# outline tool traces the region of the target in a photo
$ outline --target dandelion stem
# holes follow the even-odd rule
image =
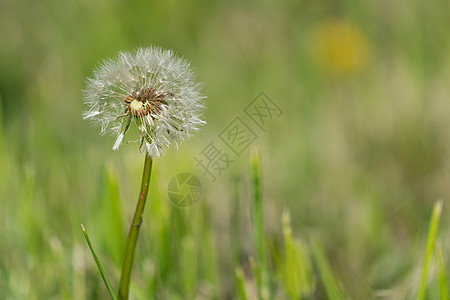
[[[142,217],[146,201],[151,173],[153,159],[148,155],[146,155],[143,174],[139,199],[137,205],[131,225],[127,239],[125,255],[123,262],[121,277],[118,295],[119,300],[128,300],[129,288],[130,276],[134,258],[134,254],[137,241],[141,225],[143,220]]]

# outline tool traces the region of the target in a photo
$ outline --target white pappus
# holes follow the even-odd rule
[[[119,148],[130,125],[134,124],[139,132],[138,140],[141,150],[153,158],[162,156],[172,142],[177,146],[187,139],[205,123],[201,118],[204,108],[203,101],[204,97],[201,93],[201,83],[195,82],[195,76],[188,62],[184,59],[176,56],[173,51],[154,47],[148,48],[139,48],[132,52],[120,51],[115,59],[105,59],[94,72],[93,78],[88,78],[86,87],[83,91],[83,98],[87,108],[83,114],[83,118],[101,126],[101,134],[109,132],[117,137],[113,147],[114,151]]]

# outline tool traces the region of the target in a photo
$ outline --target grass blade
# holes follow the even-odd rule
[[[236,267],[235,273],[236,277],[237,291],[240,299],[243,300],[247,300],[247,297],[245,289],[244,274],[242,268],[238,267]]]
[[[447,287],[446,283],[447,279],[445,267],[444,257],[441,243],[437,242],[435,248],[436,246],[436,252],[437,262],[439,274],[439,278],[440,298],[442,300],[449,300]]]
[[[420,283],[419,290],[417,296],[417,300],[423,300],[425,297],[426,286],[428,265],[433,253],[433,250],[438,230],[440,217],[442,209],[443,204],[442,200],[438,200],[434,205],[431,219],[428,234],[423,265],[422,275]]]
[[[184,287],[184,294],[187,299],[194,299],[196,295],[197,285],[197,251],[194,238],[191,236],[187,236],[183,238],[181,245],[182,247],[182,271]]]
[[[103,268],[93,248],[86,230],[83,224],[81,224],[81,227],[87,243],[90,249],[96,263],[99,271],[107,289],[110,295],[113,300],[117,300],[117,298],[107,278]]]
[[[256,277],[260,279],[258,286],[258,299],[267,299],[270,293],[268,284],[269,282],[265,252],[263,220],[263,207],[260,182],[260,160],[259,153],[255,150],[251,155],[252,178],[253,190],[253,222],[256,250],[256,272],[258,273]]]
[[[292,232],[289,213],[285,211],[282,216],[284,251],[280,264],[280,273],[281,281],[285,288],[287,293],[291,299],[302,299],[312,294],[314,287],[314,282],[312,274],[312,266],[309,255],[308,255],[306,246],[303,241],[292,236]]]
[[[109,257],[117,267],[121,265],[121,261],[124,255],[124,246],[125,242],[124,235],[124,229],[122,221],[122,208],[119,193],[119,189],[117,173],[111,164],[107,164],[104,169],[102,178],[99,202],[100,208],[95,212],[98,216],[98,224],[99,228],[108,228],[111,230],[105,230],[101,231],[101,234],[94,235],[94,232],[90,232],[96,241],[98,251],[100,251]]]
[[[314,259],[318,268],[319,272],[321,278],[327,294],[328,298],[332,300],[337,300],[346,299],[341,291],[338,287],[333,276],[332,272],[327,260],[323,249],[321,245],[318,241],[313,241],[312,245],[313,247],[313,253]]]

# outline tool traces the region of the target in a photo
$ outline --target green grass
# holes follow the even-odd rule
[[[135,207],[143,160],[135,143],[124,145],[118,153],[111,150],[115,137],[98,136],[98,130],[82,120],[81,88],[97,62],[121,50],[152,44],[174,49],[192,63],[207,97],[206,126],[190,141],[156,161],[131,279],[130,299],[253,299],[269,295],[275,299],[333,299],[343,294],[351,299],[370,299],[380,294],[392,299],[447,299],[450,239],[448,218],[450,147],[449,89],[450,67],[449,45],[450,11],[448,1],[411,0],[406,3],[378,1],[289,1],[230,2],[197,0],[193,2],[81,1],[72,2],[51,0],[42,2],[5,0],[0,9],[1,42],[0,51],[0,299],[111,299],[78,226],[84,223],[113,290],[118,288],[126,234]],[[195,173],[202,181],[203,193],[197,205],[181,210],[168,201],[167,186],[173,176],[182,172]],[[195,166],[195,157],[212,141],[234,160],[214,183]],[[238,157],[217,136],[238,115],[259,137]],[[282,115],[266,121],[264,129],[258,127],[243,110],[263,90],[283,111]],[[260,149],[258,164],[248,163],[252,147]],[[437,199],[443,199],[440,215],[430,214]]]
[[[442,246],[439,242],[436,242],[436,257],[438,266],[439,274],[439,280],[440,298],[441,300],[448,299],[448,294],[446,269],[445,264]]]
[[[253,236],[255,247],[256,259],[254,263],[253,275],[256,280],[256,283],[258,287],[258,299],[268,299],[271,297],[269,273],[267,267],[267,263],[264,227],[264,215],[261,185],[261,164],[259,154],[256,150],[251,155],[252,182],[253,188]]]
[[[302,239],[294,237],[292,232],[290,216],[288,212],[284,212],[282,218],[283,237],[284,251],[282,251],[279,260],[280,265],[278,267],[280,274],[280,281],[290,299],[299,299],[306,298],[312,295],[315,289],[315,282],[313,274],[312,263],[308,248],[305,241]]]
[[[419,300],[425,299],[425,295],[427,284],[427,274],[430,261],[433,255],[436,241],[436,237],[438,232],[440,218],[443,204],[442,200],[439,200],[434,206],[429,227],[425,253],[423,261],[423,269],[418,293],[417,298]],[[442,278],[440,281],[440,287],[441,294],[443,289],[445,289],[446,282],[442,282]],[[443,260],[442,255],[439,255],[439,263],[442,269]],[[442,270],[441,273],[441,278],[442,276]]]
[[[323,249],[321,245],[318,241],[314,241],[312,245],[314,258],[322,281],[323,286],[326,292],[327,299],[333,300],[346,299],[343,293],[338,286],[335,279],[333,275],[325,254]]]
[[[244,274],[242,268],[238,267],[236,269],[236,282],[237,294],[239,295],[239,299],[243,300],[247,300],[248,299],[246,290],[245,289]]]
[[[111,297],[111,299],[116,300],[117,298],[106,275],[103,267],[96,254],[94,250],[87,232],[83,224],[81,224],[81,227],[87,243],[94,259],[100,274],[109,293]]]

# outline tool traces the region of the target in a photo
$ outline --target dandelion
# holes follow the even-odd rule
[[[110,133],[117,137],[113,149],[118,150],[130,125],[134,124],[138,131],[139,148],[153,158],[162,156],[170,144],[174,143],[177,147],[202,125],[206,123],[200,119],[204,107],[201,101],[205,98],[201,94],[201,84],[195,82],[195,77],[189,63],[185,60],[176,56],[173,51],[151,47],[149,48],[139,48],[133,52],[120,52],[116,58],[105,60],[94,72],[93,78],[89,78],[84,93],[84,100],[88,109],[84,112],[83,117],[101,126],[101,134]]]
[[[345,76],[359,74],[368,64],[370,56],[370,47],[369,42],[366,36],[360,28],[354,24],[341,20],[328,20],[319,24],[313,33],[312,53],[319,64],[328,74],[338,76]]]
[[[180,143],[187,139],[205,123],[200,117],[204,108],[202,102],[201,85],[195,82],[194,75],[189,63],[185,60],[176,56],[172,51],[151,47],[149,48],[139,48],[133,52],[120,52],[115,59],[105,60],[94,72],[93,78],[88,79],[86,88],[84,92],[84,100],[88,108],[83,117],[101,126],[101,134],[109,132],[117,137],[112,149],[117,150],[123,142],[125,135],[132,124],[136,126],[140,151],[146,153],[140,192],[138,202],[128,234],[117,299],[122,300],[128,299],[131,272],[134,258],[135,249],[142,222],[142,217],[148,192],[153,159],[161,156],[172,142],[178,147]],[[106,286],[112,298],[116,298],[91,245],[84,228],[85,236]]]

